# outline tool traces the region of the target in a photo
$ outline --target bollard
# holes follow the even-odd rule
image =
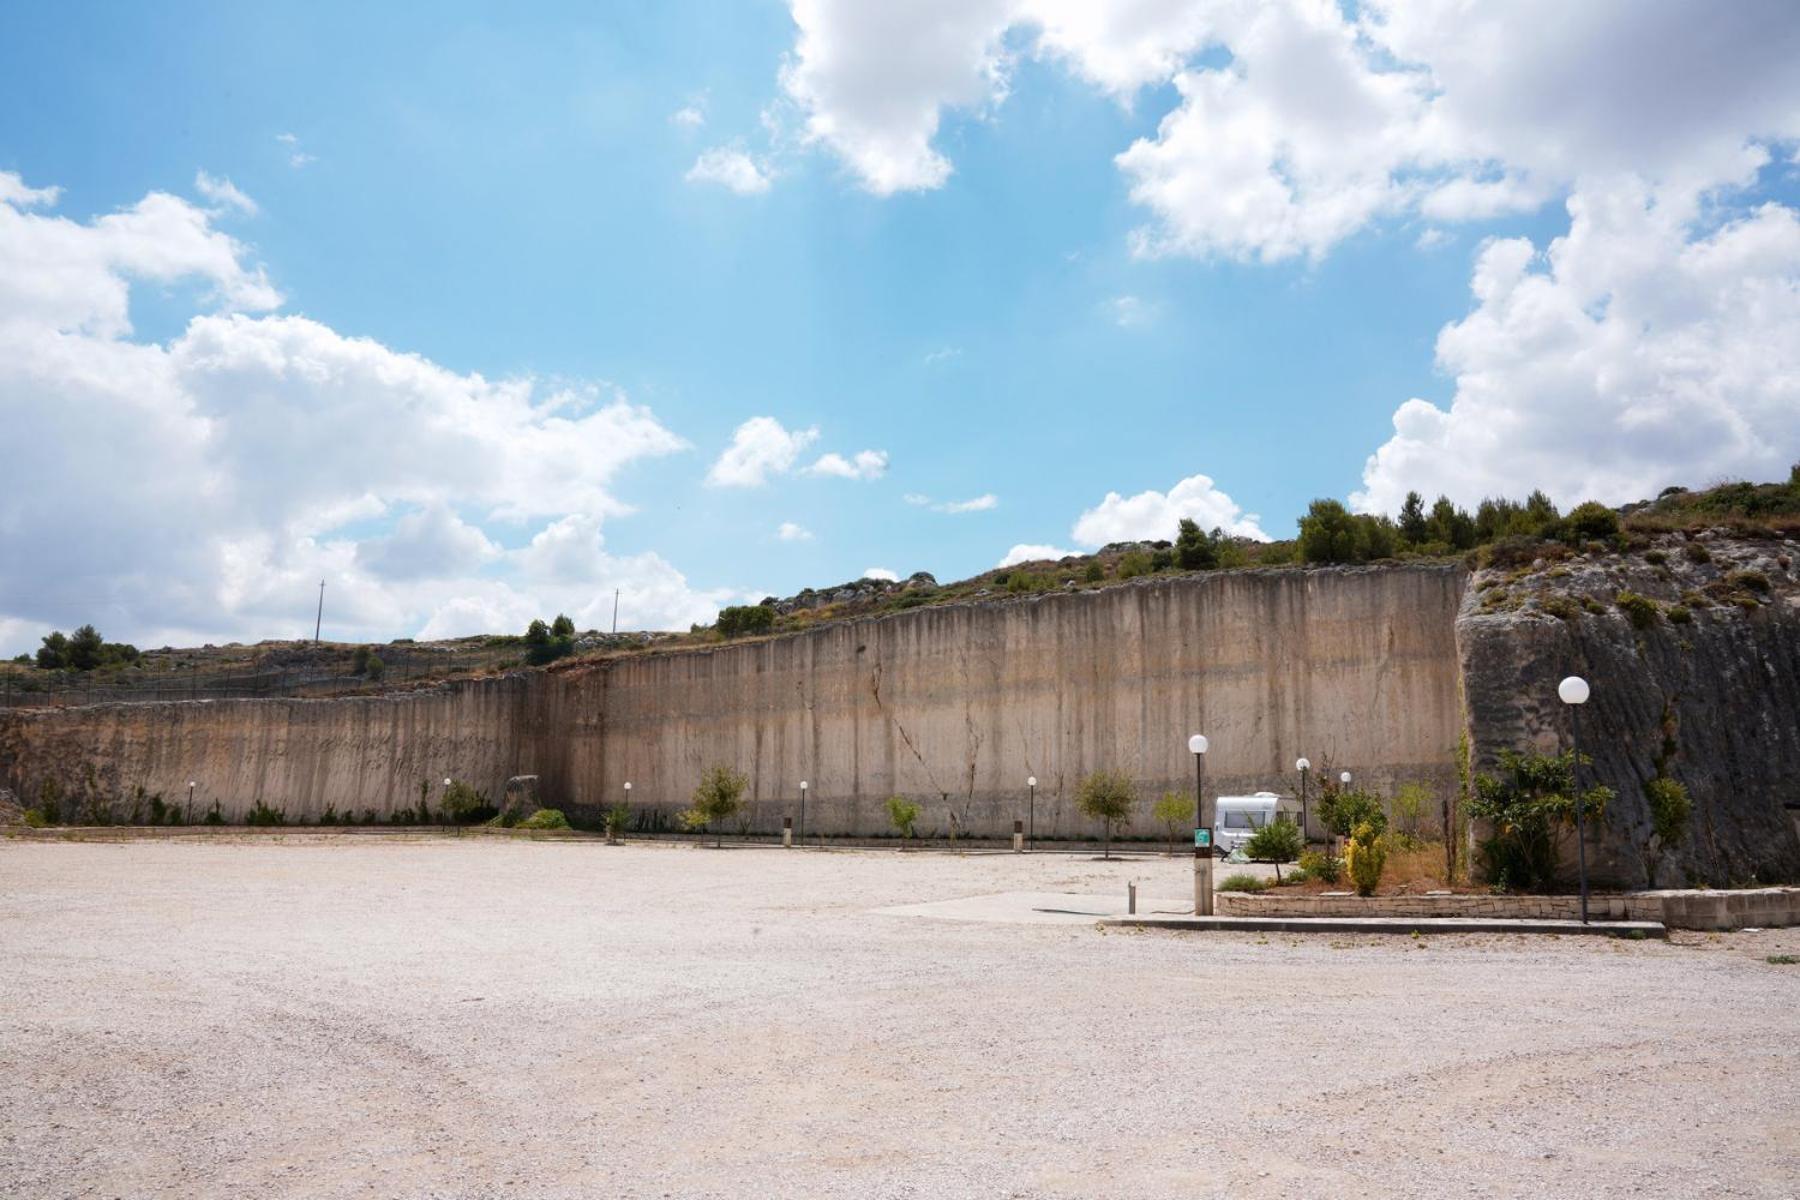
[[[1019,820],[1015,820],[1013,834],[1013,849],[1015,853],[1022,853],[1024,840],[1023,826],[1023,822]]]
[[[791,848],[793,844],[793,817],[783,817],[782,843],[784,848]]]
[[[1137,904],[1137,888],[1135,882],[1128,882],[1128,915],[1135,915]]]

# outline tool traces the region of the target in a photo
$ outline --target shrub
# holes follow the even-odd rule
[[[1093,583],[1101,582],[1105,577],[1104,567],[1097,561],[1089,563],[1085,569],[1084,576],[1086,582]]]
[[[1281,816],[1256,831],[1245,845],[1246,855],[1253,861],[1275,864],[1277,883],[1281,881],[1281,864],[1296,861],[1304,847],[1301,831],[1291,819]]]
[[[520,829],[537,830],[566,830],[572,828],[562,811],[551,808],[544,808],[537,811],[517,825]]]
[[[1703,564],[1711,561],[1712,557],[1708,548],[1704,543],[1697,541],[1689,541],[1684,545],[1683,550],[1684,557],[1689,561],[1696,564]]]
[[[1650,813],[1653,833],[1662,847],[1669,848],[1677,844],[1684,835],[1692,813],[1692,802],[1684,785],[1670,777],[1662,776],[1651,779],[1645,786],[1645,793]]]
[[[531,665],[542,665],[572,653],[574,648],[572,637],[553,633],[552,628],[539,619],[534,619],[529,625],[523,640],[526,648],[524,656],[526,662]]]
[[[1174,554],[1170,549],[1160,548],[1152,552],[1150,563],[1152,572],[1160,572],[1172,568],[1175,564]]]
[[[259,799],[254,806],[245,816],[245,824],[254,827],[272,827],[283,826],[287,823],[284,810],[273,808],[267,805],[263,800]]]
[[[920,805],[895,794],[887,800],[886,805],[890,823],[904,839],[916,838],[915,825],[921,813]]]
[[[1640,630],[1647,630],[1655,625],[1660,614],[1660,608],[1655,601],[1632,591],[1627,590],[1616,593],[1615,604],[1626,616],[1634,627]]]
[[[1153,819],[1164,825],[1167,831],[1169,852],[1173,855],[1177,830],[1187,824],[1193,815],[1193,800],[1180,792],[1164,792],[1151,811]]]
[[[1692,613],[1690,609],[1681,605],[1672,606],[1665,614],[1671,623],[1684,625],[1692,623]]]
[[[1342,877],[1344,864],[1341,858],[1318,851],[1309,850],[1302,853],[1299,858],[1299,872],[1308,877],[1317,879],[1327,884],[1337,884]]]
[[[1153,569],[1150,555],[1141,550],[1131,550],[1120,558],[1117,571],[1119,579],[1129,579],[1150,573]]]
[[[50,823],[40,809],[34,808],[26,808],[22,814],[22,819],[25,825],[34,829],[44,828]]]
[[[1136,799],[1135,785],[1127,775],[1119,772],[1098,771],[1089,775],[1080,782],[1076,797],[1077,807],[1085,816],[1103,822],[1103,857],[1110,857],[1110,841],[1114,824],[1128,824]]]
[[[352,672],[358,675],[363,675],[367,673],[373,653],[370,647],[366,645],[359,645],[353,653]]]
[[[630,816],[630,808],[624,803],[617,803],[608,810],[604,819],[604,828],[607,835],[615,839],[622,837],[628,827]]]
[[[446,820],[456,824],[472,824],[488,820],[497,812],[484,795],[465,782],[457,779],[446,788],[441,804],[441,810]]]
[[[1478,845],[1485,875],[1504,891],[1525,888],[1547,892],[1554,886],[1557,867],[1556,834],[1573,823],[1576,799],[1574,772],[1577,760],[1574,750],[1557,755],[1528,755],[1505,749],[1499,755],[1500,776],[1478,775],[1469,809],[1471,816],[1492,823],[1493,833]],[[1614,793],[1604,786],[1596,786],[1581,794],[1583,806],[1594,819],[1600,820]]]
[[[1257,893],[1265,891],[1271,886],[1268,881],[1247,873],[1235,873],[1222,879],[1215,890],[1222,892]]]
[[[1359,895],[1372,896],[1378,887],[1388,852],[1385,838],[1372,822],[1363,822],[1355,827],[1346,846],[1345,868]]]
[[[722,609],[717,620],[717,627],[720,634],[727,639],[767,633],[772,628],[776,614],[773,607],[761,604],[750,606],[732,606]]]
[[[221,809],[220,801],[215,800],[203,819],[203,823],[210,826],[219,826],[224,824]]]
[[[1731,571],[1725,578],[1726,584],[1736,589],[1766,594],[1772,589],[1768,577],[1760,572],[1752,570]]]
[[[1611,540],[1620,534],[1620,523],[1617,514],[1605,505],[1595,501],[1588,501],[1576,506],[1564,520],[1565,540],[1576,542]]]
[[[1566,621],[1573,621],[1579,618],[1581,610],[1574,600],[1569,597],[1561,595],[1550,595],[1540,600],[1539,605],[1540,611]]]
[[[716,765],[706,771],[692,795],[692,807],[683,814],[683,821],[689,828],[702,830],[714,823],[721,823],[737,813],[742,804],[742,796],[748,785],[748,780],[743,774],[723,765]],[[715,845],[722,845],[722,827]]]
[[[1653,565],[1661,566],[1667,562],[1667,554],[1663,551],[1654,549],[1649,551],[1645,552],[1644,556],[1645,561]]]
[[[553,638],[562,639],[572,639],[576,631],[572,619],[563,614],[558,614],[551,624],[550,631]]]
[[[372,681],[378,682],[385,676],[385,665],[382,659],[377,656],[371,655],[366,670],[366,677]]]

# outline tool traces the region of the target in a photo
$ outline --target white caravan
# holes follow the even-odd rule
[[[1264,791],[1251,796],[1222,796],[1217,799],[1214,838],[1218,850],[1223,854],[1227,854],[1247,842],[1257,830],[1274,821],[1278,813],[1279,798],[1275,793]]]

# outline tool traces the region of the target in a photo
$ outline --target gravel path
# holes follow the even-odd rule
[[[1154,857],[1105,864],[1061,855],[797,852],[439,838],[294,837],[110,844],[0,843],[0,1197],[857,1197],[1796,1196],[1800,1184],[1800,967],[1768,965],[1768,954],[1800,952],[1800,929],[1631,943],[1595,938],[1344,938],[1103,931],[1084,923],[1007,924],[878,914],[881,907],[1005,891],[1121,893],[1131,877],[1153,898],[1188,894],[1189,861]]]

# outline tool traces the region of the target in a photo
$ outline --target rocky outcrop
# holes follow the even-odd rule
[[[1483,570],[1473,580],[1457,624],[1475,771],[1489,769],[1500,748],[1558,750],[1573,736],[1593,761],[1583,779],[1612,786],[1618,794],[1590,848],[1594,877],[1602,886],[1673,887],[1800,881],[1800,838],[1788,806],[1800,802],[1800,582],[1791,541],[1740,541],[1705,533],[1692,539],[1670,534],[1635,552],[1545,559],[1509,570]],[[1676,844],[1664,847],[1653,837],[1646,785],[1660,774],[1683,784],[1693,804],[1692,822]],[[1572,673],[1590,681],[1592,699],[1576,714],[1556,698],[1557,681]]]

